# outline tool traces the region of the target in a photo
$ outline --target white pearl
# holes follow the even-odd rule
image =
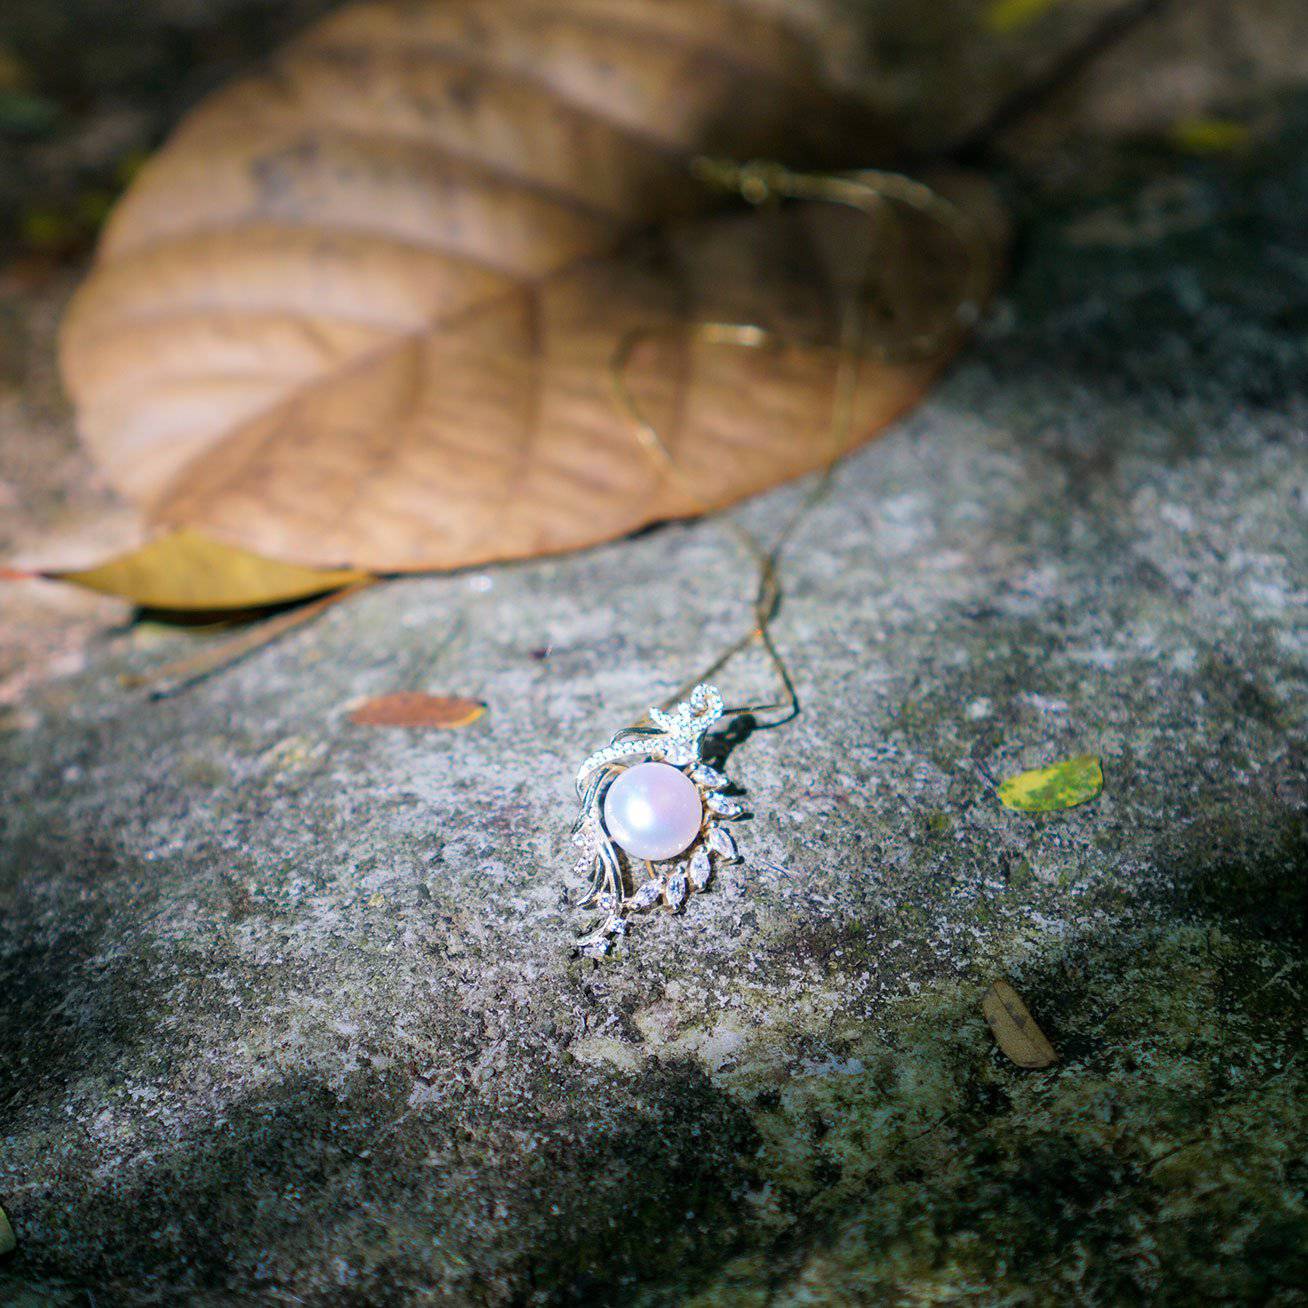
[[[660,762],[646,762],[626,770],[609,786],[604,803],[605,826],[617,844],[633,857],[654,862],[670,859],[681,853],[696,839],[702,823],[703,809],[698,790],[686,775],[671,765]]]

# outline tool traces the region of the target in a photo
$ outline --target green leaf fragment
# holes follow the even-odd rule
[[[993,33],[1006,34],[1026,27],[1042,17],[1049,11],[1057,7],[1061,0],[994,0],[983,12],[983,23]]]
[[[48,98],[18,90],[0,88],[0,132],[29,137],[45,135],[56,126],[60,117],[60,106]]]
[[[4,1210],[0,1207],[0,1257],[12,1252],[16,1248],[17,1242],[12,1227]]]
[[[1022,772],[1003,781],[998,788],[999,799],[1008,809],[1024,812],[1046,812],[1072,808],[1096,798],[1103,789],[1103,777],[1100,758],[1094,755],[1083,755],[1060,762],[1046,768]]]

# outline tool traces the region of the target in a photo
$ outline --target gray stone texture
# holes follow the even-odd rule
[[[745,857],[678,915],[647,916],[609,959],[576,958],[569,944],[586,919],[566,903],[572,773],[581,757],[707,662],[749,622],[750,569],[716,521],[676,525],[569,558],[386,584],[180,696],[154,703],[119,682],[212,638],[149,626],[101,639],[83,673],[39,687],[0,728],[0,1196],[20,1245],[0,1266],[0,1301],[17,1304],[451,1304],[1298,1303],[1305,1280],[1303,995],[1308,386],[1308,114],[1288,104],[1279,136],[1249,156],[1204,162],[1137,150],[1092,191],[1012,192],[1023,221],[1013,280],[970,349],[924,406],[845,464],[786,552],[778,637],[803,697],[798,721],[735,741],[729,762],[752,813],[737,829]],[[1097,802],[1064,814],[1021,816],[999,806],[991,781],[1085,751],[1102,755],[1107,785]],[[351,726],[352,701],[401,688],[479,696],[490,711],[459,733],[413,733]],[[1011,979],[1062,1056],[1049,1072],[1022,1072],[1000,1054],[979,1012],[982,990],[996,975]],[[773,693],[756,652],[734,660],[719,682],[733,704]],[[745,505],[738,518],[764,538],[785,520],[799,487]]]

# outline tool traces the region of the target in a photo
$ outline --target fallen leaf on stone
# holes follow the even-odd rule
[[[0,44],[0,92],[24,91],[30,88],[32,81],[31,74],[22,59],[8,45]]]
[[[447,568],[584,547],[659,521],[717,508],[823,465],[917,401],[952,351],[961,329],[931,358],[907,364],[866,363],[857,380],[847,439],[835,450],[828,436],[840,369],[839,331],[855,249],[875,226],[862,214],[814,205],[682,225],[721,198],[691,179],[690,160],[705,152],[740,158],[774,154],[815,166],[885,161],[890,153],[878,125],[830,88],[811,50],[782,20],[724,0],[423,0],[345,7],[303,35],[262,74],[237,83],[202,105],[137,177],[105,229],[95,268],[64,321],[60,361],[86,444],[106,474],[159,527],[200,532],[270,558],[383,572]],[[875,227],[880,286],[898,290],[887,330],[909,339],[976,294],[955,239],[930,222],[909,217]],[[630,360],[628,388],[670,442],[680,477],[652,463],[614,402],[608,364],[633,330],[651,334]],[[693,324],[716,319],[764,323],[790,344],[772,352],[697,341]],[[988,222],[994,212],[990,189],[974,185],[956,197]]]
[[[195,531],[183,530],[162,537],[95,567],[43,574],[107,594],[122,597],[149,608],[178,611],[261,607],[331,591],[366,580],[369,574],[355,569],[322,569],[278,561],[210,539]]]
[[[1057,1060],[1057,1055],[1048,1040],[1035,1022],[1022,999],[1008,982],[996,979],[986,991],[982,1004],[983,1012],[1002,1051],[1018,1066],[1030,1069],[1046,1068]]]
[[[16,1238],[4,1208],[0,1208],[0,1256],[4,1256],[14,1250],[17,1244]]]
[[[1021,812],[1041,812],[1062,810],[1077,806],[1098,797],[1104,784],[1099,756],[1085,755],[1063,761],[1046,768],[1026,771],[1004,780],[998,787],[999,798],[1006,807]]]
[[[1180,119],[1174,124],[1170,134],[1173,143],[1186,152],[1197,154],[1221,154],[1241,150],[1249,145],[1253,135],[1249,124],[1230,119],[1198,116]]]
[[[486,705],[470,698],[437,696],[416,692],[400,692],[370,699],[355,708],[350,715],[351,723],[369,726],[456,729],[471,725],[485,713]]]
[[[1062,0],[993,0],[983,14],[984,24],[990,31],[1001,34],[1013,32],[1032,24],[1060,4]]]

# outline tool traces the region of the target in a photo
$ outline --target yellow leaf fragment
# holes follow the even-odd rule
[[[1173,142],[1179,149],[1194,154],[1219,154],[1233,152],[1246,146],[1252,137],[1248,125],[1234,120],[1210,117],[1192,117],[1179,120],[1173,126],[1170,134]]]
[[[5,1211],[0,1207],[0,1257],[13,1251],[17,1245],[16,1237]]]
[[[31,81],[30,75],[25,65],[15,52],[7,46],[0,45],[0,92],[14,92],[28,89]]]
[[[1062,0],[994,0],[983,16],[984,26],[993,33],[1006,34],[1024,27],[1035,21],[1057,5]]]
[[[1084,755],[1062,761],[1049,767],[1022,772],[1003,781],[997,789],[1002,803],[1010,809],[1023,812],[1043,812],[1067,809],[1084,803],[1097,797],[1103,789],[1103,777],[1100,758],[1094,755]]]
[[[988,988],[982,1002],[983,1012],[1001,1049],[1011,1061],[1023,1068],[1036,1069],[1047,1067],[1057,1061],[1057,1055],[1049,1041],[1035,1022],[1022,999],[1009,983],[1003,980],[996,980]]]
[[[147,607],[169,610],[210,610],[266,606],[338,589],[367,579],[368,573],[353,569],[323,569],[275,560],[218,542],[192,530],[180,530],[92,568],[49,574],[99,592],[119,596]]]

